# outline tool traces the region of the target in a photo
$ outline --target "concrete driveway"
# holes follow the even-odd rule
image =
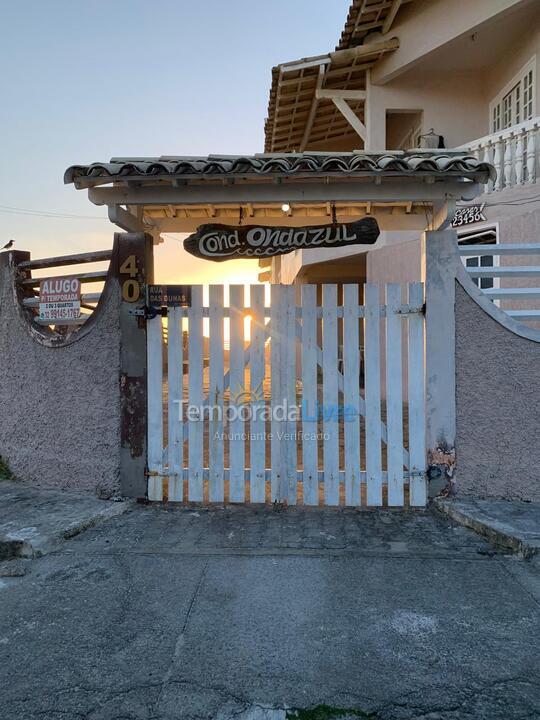
[[[534,560],[524,561],[494,551],[488,542],[436,513],[231,509],[176,509],[139,506],[65,543],[58,551],[39,559],[24,561],[25,576],[0,578],[0,719],[171,720],[175,718],[283,718],[299,711],[299,718],[370,717],[380,720],[435,719],[508,720],[540,717],[540,614],[540,569]]]

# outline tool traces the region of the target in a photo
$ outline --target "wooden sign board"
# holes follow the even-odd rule
[[[198,257],[218,261],[241,258],[255,259],[272,257],[285,254],[297,249],[330,248],[350,245],[371,244],[375,243],[379,235],[379,227],[375,218],[367,217],[349,224],[341,223],[319,226],[292,227],[248,226],[237,228],[220,224],[206,224],[199,227],[196,232],[184,240],[184,250]]]
[[[56,321],[75,319],[79,319],[81,312],[81,283],[79,279],[71,277],[44,279],[40,281],[39,308],[39,316],[41,320]]]
[[[148,307],[159,308],[164,306],[171,307],[189,307],[191,304],[191,286],[187,285],[148,285]]]

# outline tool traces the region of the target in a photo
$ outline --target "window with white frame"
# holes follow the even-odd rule
[[[522,69],[503,89],[493,100],[490,104],[490,122],[491,132],[497,132],[530,119],[535,116],[535,89],[536,79],[535,74],[536,57],[534,57]]]
[[[490,245],[498,243],[498,225],[487,225],[483,224],[474,228],[462,229],[457,231],[459,245]],[[466,267],[492,267],[496,265],[498,258],[492,255],[486,255],[476,254],[469,256],[465,255],[461,257]],[[471,277],[472,282],[476,284],[480,289],[490,289],[496,287],[496,280],[493,278],[485,277],[479,278],[475,277]]]

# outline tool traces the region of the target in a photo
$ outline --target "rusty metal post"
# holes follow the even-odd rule
[[[115,233],[114,253],[112,261],[115,274],[119,281],[121,296],[119,321],[121,338],[120,361],[121,431],[120,470],[120,488],[123,495],[133,497],[145,497],[147,482],[146,476],[147,452],[147,389],[146,366],[146,340],[145,317],[133,314],[133,310],[145,308],[146,284],[153,282],[153,243],[150,235],[143,233]]]

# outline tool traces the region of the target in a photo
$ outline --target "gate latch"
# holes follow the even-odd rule
[[[142,317],[146,319],[152,319],[159,315],[166,316],[167,312],[167,308],[161,307],[161,308],[153,306],[138,307],[140,308],[129,309],[128,312],[131,315],[138,317]]]

